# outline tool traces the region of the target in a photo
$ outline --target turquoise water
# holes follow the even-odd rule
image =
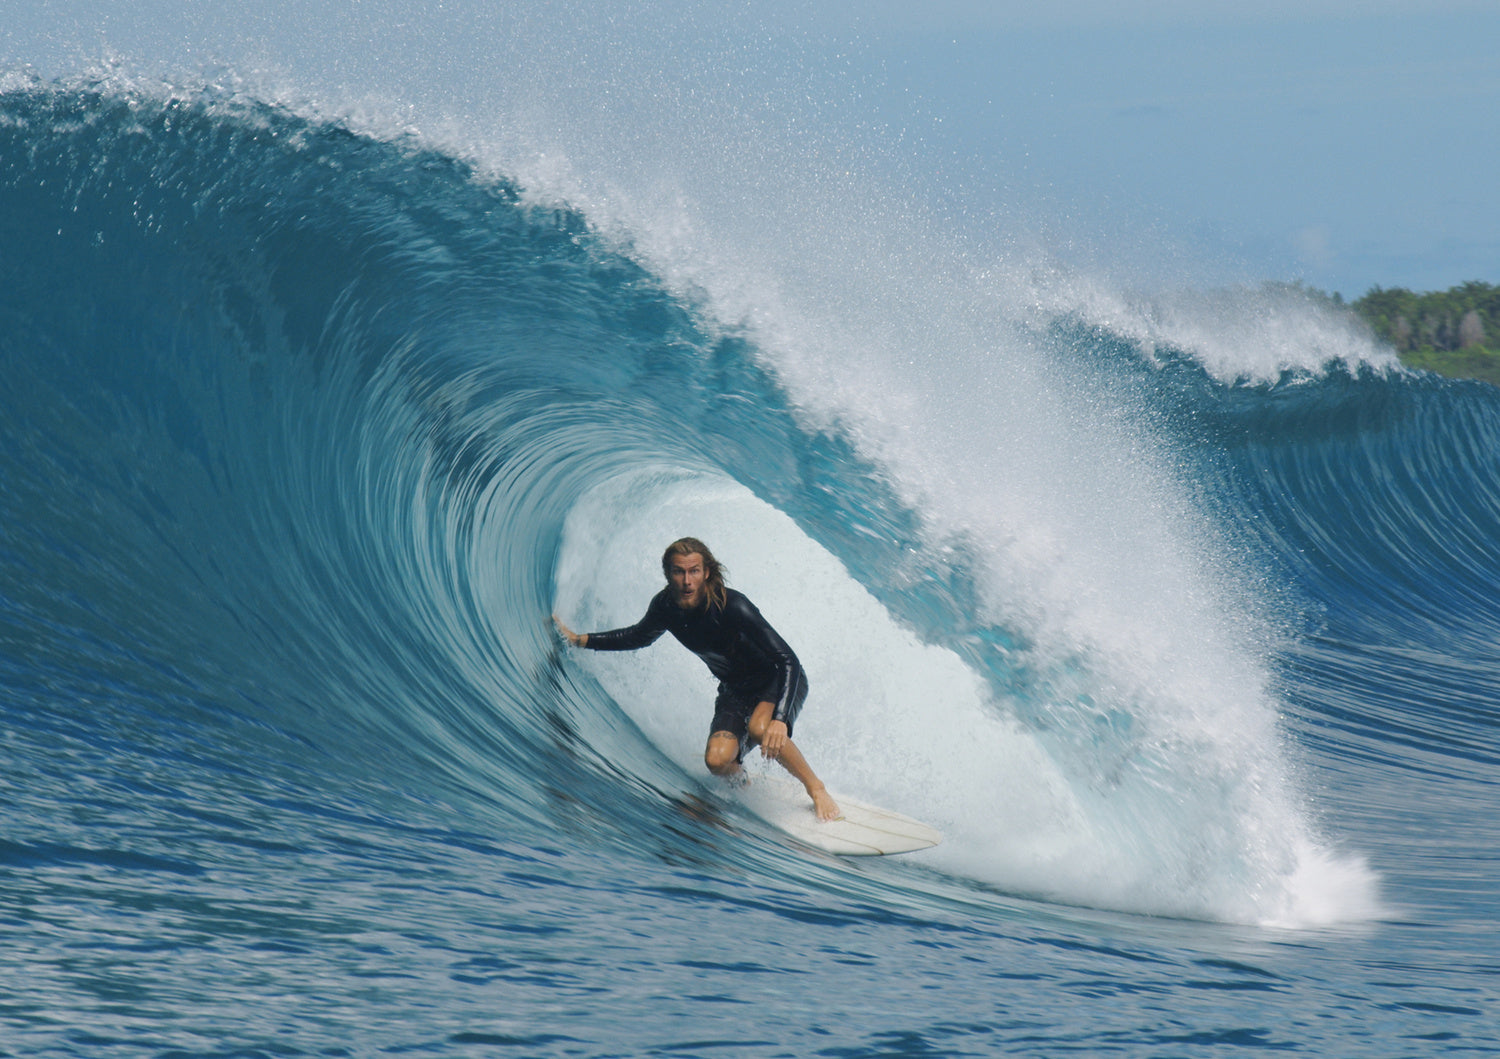
[[[0,839],[0,1053],[16,1055],[1196,1055],[1250,1048],[1328,1056],[1480,1054],[1497,1050],[1495,958],[1497,507],[1495,390],[1395,372],[1374,348],[1324,360],[1336,323],[1291,304],[1271,339],[1253,295],[1162,310],[1155,329],[1079,294],[1020,315],[1002,298],[978,327],[963,277],[926,273],[932,316],[868,344],[795,284],[737,314],[724,271],[674,271],[684,258],[415,136],[381,134],[241,96],[27,80],[0,95],[0,350],[6,379],[0,453],[0,676],[7,823]],[[657,587],[653,556],[682,532],[705,537],[806,662],[814,685],[798,740],[834,788],[933,821],[948,838],[933,852],[864,862],[792,846],[700,769],[712,681],[674,644],[613,658],[564,653],[546,622],[556,608],[583,629],[633,621]],[[892,290],[893,318],[916,296]]]

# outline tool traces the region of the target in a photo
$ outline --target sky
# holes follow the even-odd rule
[[[690,40],[721,16],[806,65],[836,72],[844,83],[843,119],[880,125],[958,198],[1038,202],[1118,256],[1150,242],[1179,246],[1245,277],[1300,281],[1353,299],[1374,286],[1440,289],[1471,279],[1500,282],[1500,61],[1500,0],[1135,0],[859,2],[599,2],[592,4],[442,0],[0,0],[0,70],[27,66],[49,78],[105,54],[131,61],[209,63],[376,80],[405,65],[426,79],[465,66],[474,77],[504,61],[502,38],[516,30],[605,39],[634,21],[641,32]]]
[[[1438,290],[1469,279],[1500,281],[1500,3],[1259,1],[1251,11],[1212,2],[1035,5],[940,3],[931,21],[891,14],[885,27],[873,15],[866,40],[885,65],[892,94],[919,95],[941,120],[928,134],[948,147],[992,161],[1003,173],[1047,188],[1055,199],[1100,224],[1151,226],[1271,278],[1303,281],[1354,298],[1376,285]]]

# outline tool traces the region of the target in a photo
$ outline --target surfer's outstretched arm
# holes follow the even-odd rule
[[[634,625],[628,627],[599,632],[577,633],[572,630],[554,613],[552,619],[558,630],[571,646],[598,651],[630,651],[640,649],[655,643],[668,628],[666,616],[671,605],[666,591],[654,598],[645,615]]]

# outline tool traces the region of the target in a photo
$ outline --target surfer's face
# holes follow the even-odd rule
[[[704,559],[698,552],[685,555],[673,556],[669,565],[669,578],[677,604],[684,609],[695,608],[701,604],[703,597],[703,587],[706,574]]]

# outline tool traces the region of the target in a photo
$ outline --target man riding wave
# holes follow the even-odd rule
[[[719,682],[714,716],[705,751],[705,763],[713,774],[732,780],[742,776],[741,762],[748,747],[759,746],[764,757],[777,761],[805,786],[820,820],[838,819],[840,810],[791,738],[792,730],[808,691],[807,677],[795,654],[746,596],[724,585],[724,569],[701,540],[688,536],[672,543],[662,555],[662,569],[668,583],[651,601],[643,618],[631,627],[595,633],[575,633],[554,615],[554,623],[570,645],[595,650],[619,651],[646,648],[667,631],[706,663]]]

